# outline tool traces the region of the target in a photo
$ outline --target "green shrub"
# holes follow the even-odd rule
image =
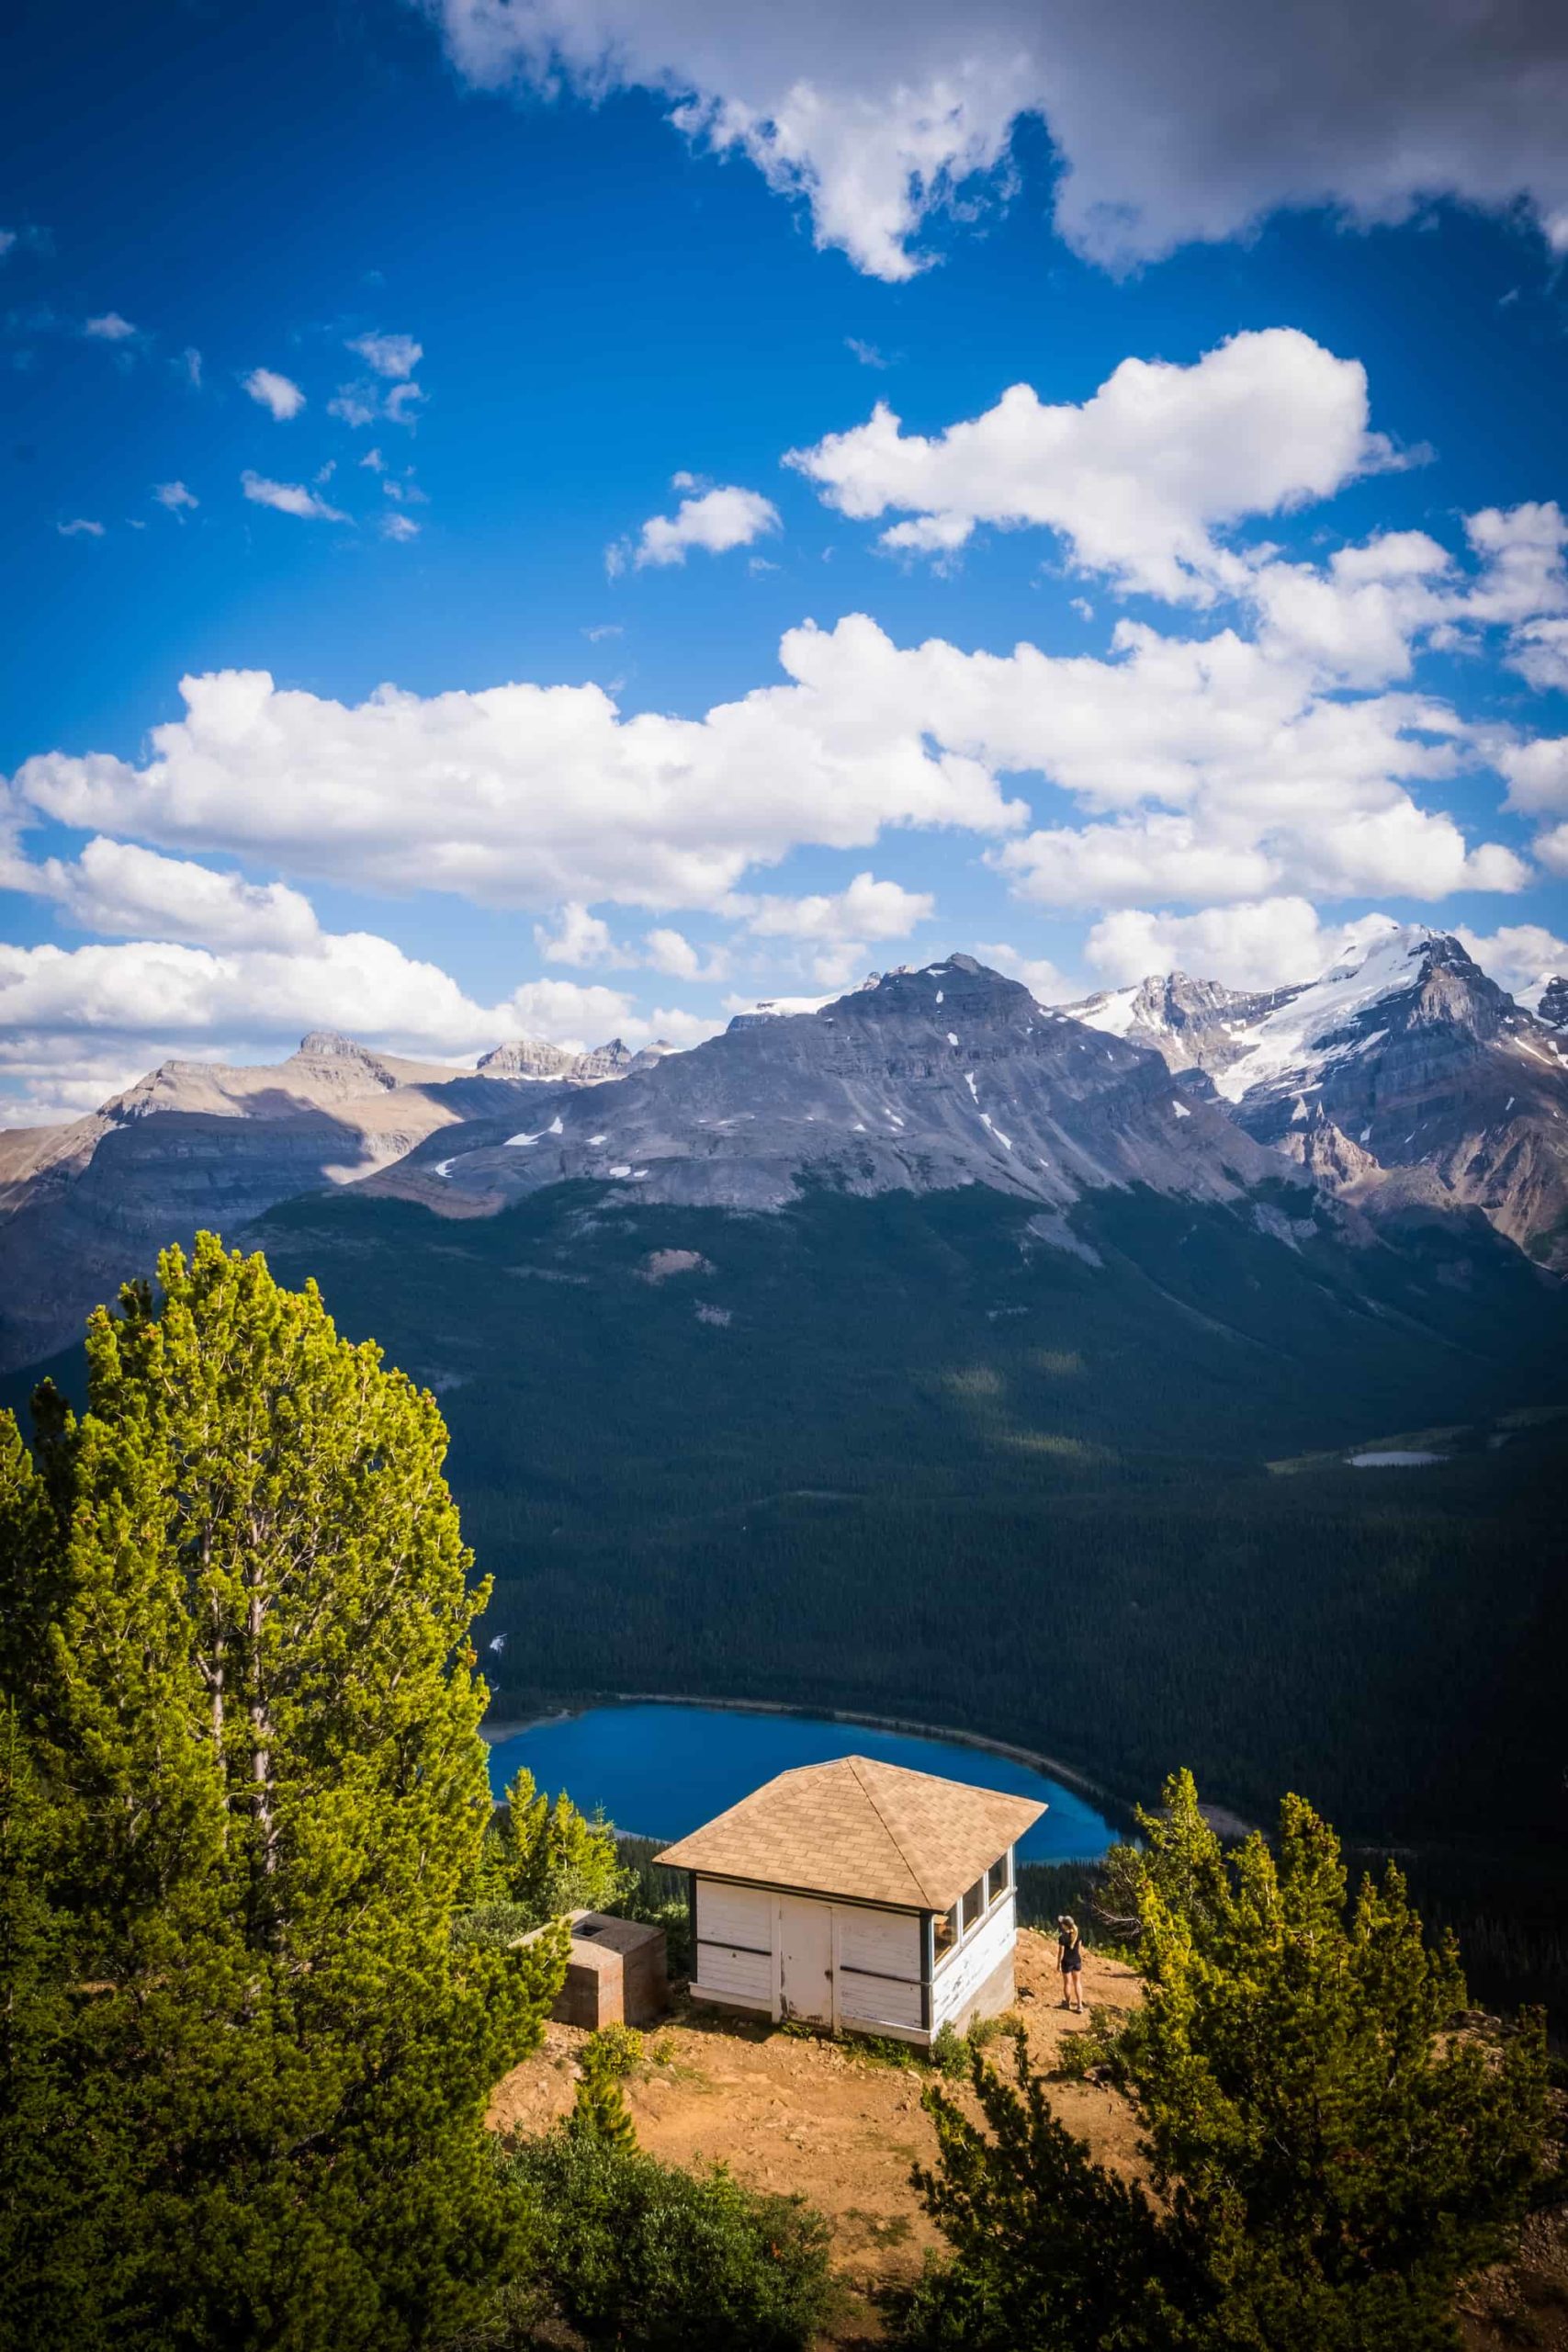
[[[970,2072],[969,2044],[949,2020],[942,2024],[930,2047],[930,2063],[936,2072],[952,2079],[967,2079]]]
[[[635,2128],[618,2076],[598,2066],[585,2065],[577,2086],[574,2103],[568,2120],[568,2129],[574,2137],[589,2136],[627,2154],[637,2147]]]
[[[585,2075],[598,2073],[612,2078],[628,2078],[646,2063],[646,2047],[642,2033],[620,2021],[612,2021],[591,2034],[580,2052],[580,2064]]]
[[[929,2054],[930,2064],[936,2073],[954,2080],[967,2080],[971,2074],[973,2052],[983,2049],[1002,2034],[1016,2031],[1020,2021],[1012,2012],[1005,2017],[976,2018],[963,2034],[949,2021],[943,2023],[933,2039]]]
[[[1064,2035],[1057,2048],[1054,2079],[1067,2081],[1084,2081],[1095,2069],[1109,2065],[1114,2069],[1119,2024],[1116,2013],[1105,2006],[1090,2006],[1089,2025],[1083,2030]]]
[[[511,1947],[539,1924],[527,1905],[507,1901],[492,1901],[473,1905],[454,1914],[451,1933],[455,1949],[470,1949],[501,1950]]]
[[[530,2212],[531,2292],[511,2297],[525,2326],[544,2309],[576,2330],[591,2345],[633,2343],[647,2352],[801,2352],[821,2327],[831,2302],[827,2222],[802,2199],[752,2193],[721,2167],[692,2172],[616,2146],[597,2134],[559,2126],[540,2138],[511,2141],[499,2159]],[[493,2344],[527,2344],[525,2333],[484,2339]]]

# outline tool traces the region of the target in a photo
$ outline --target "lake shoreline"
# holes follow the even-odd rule
[[[622,1692],[600,1695],[531,1714],[525,1720],[481,1724],[481,1736],[492,1746],[606,1704],[680,1706],[856,1725],[962,1746],[1018,1762],[1089,1798],[1130,1828],[1134,1820],[1134,1804],[1079,1770],[1033,1748],[979,1734],[906,1717],[810,1704],[660,1692]],[[1223,1836],[1244,1835],[1250,1826],[1220,1808],[1204,1806]]]

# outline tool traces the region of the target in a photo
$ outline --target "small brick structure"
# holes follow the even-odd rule
[[[663,1928],[581,1909],[568,1915],[571,1939],[565,1981],[550,2013],[555,2021],[592,2030],[615,2021],[637,2028],[660,2018],[669,2007],[666,1936]]]

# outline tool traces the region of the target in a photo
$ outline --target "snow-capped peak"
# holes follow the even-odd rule
[[[1438,934],[1423,924],[1381,928],[1368,944],[1353,949],[1317,980],[1292,992],[1249,1029],[1248,1049],[1213,1077],[1217,1091],[1236,1103],[1255,1089],[1289,1077],[1296,1087],[1314,1079],[1330,1053],[1364,1050],[1371,1036],[1364,1032],[1367,1017],[1382,1000],[1405,993],[1418,983]],[[1352,1038],[1351,1029],[1364,1031]]]
[[[1111,1035],[1125,1037],[1135,1022],[1141,1001],[1151,989],[1156,989],[1162,984],[1157,977],[1151,976],[1139,982],[1099,994],[1066,1009],[1086,1025]]]

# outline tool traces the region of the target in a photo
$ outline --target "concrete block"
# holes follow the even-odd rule
[[[639,2028],[660,2018],[669,2007],[666,1939],[664,1929],[585,1910],[569,1915],[571,1939],[566,1978],[551,2013],[554,2019],[592,2030],[615,2021]]]

